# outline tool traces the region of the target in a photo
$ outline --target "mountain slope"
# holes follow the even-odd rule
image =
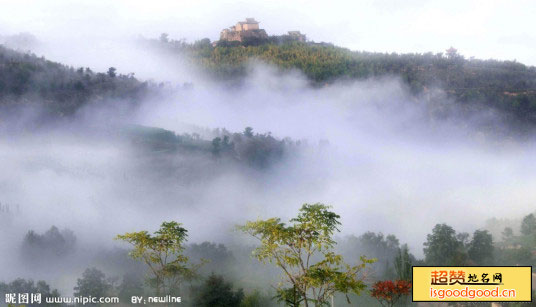
[[[79,108],[90,102],[101,102],[109,100],[123,100],[134,103],[143,98],[148,89],[148,84],[137,80],[131,75],[119,75],[115,73],[115,68],[110,68],[107,73],[96,73],[87,68],[80,68],[76,69],[38,57],[32,54],[22,53],[0,46],[0,106],[8,109],[23,105],[38,105],[51,115],[61,116],[73,114]]]
[[[512,116],[516,119],[525,122],[536,123],[536,68],[513,61],[466,59],[451,48],[446,54],[441,53],[409,54],[359,52],[324,43],[307,43],[285,40],[280,37],[271,37],[268,41],[251,43],[223,42],[213,46],[207,38],[191,44],[181,41],[153,40],[151,44],[170,51],[187,55],[191,61],[203,67],[216,78],[226,80],[243,76],[247,73],[247,63],[252,59],[257,59],[274,64],[284,69],[299,69],[307,76],[313,85],[322,86],[338,80],[350,80],[386,76],[398,76],[407,84],[414,94],[426,93],[431,87],[440,87],[451,97],[461,103],[478,103],[501,111]]]

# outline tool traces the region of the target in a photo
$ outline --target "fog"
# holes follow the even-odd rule
[[[164,97],[148,99],[136,109],[119,114],[114,110],[91,107],[80,111],[75,118],[37,131],[23,131],[13,134],[3,131],[0,140],[0,203],[10,205],[10,213],[0,213],[0,240],[5,248],[0,249],[0,279],[10,280],[16,277],[47,278],[62,289],[93,260],[81,256],[71,267],[73,272],[27,268],[18,256],[23,237],[30,228],[41,234],[53,225],[75,231],[79,251],[124,246],[113,240],[116,234],[141,230],[155,231],[162,221],[177,220],[189,230],[189,242],[213,241],[226,243],[249,242],[232,228],[249,219],[279,216],[285,219],[292,217],[303,203],[321,202],[332,205],[341,218],[343,236],[371,231],[395,234],[403,242],[408,242],[412,253],[422,257],[422,243],[435,224],[446,223],[461,231],[471,232],[484,226],[485,220],[492,217],[516,218],[529,212],[536,199],[536,166],[531,162],[536,152],[534,140],[502,133],[502,118],[491,112],[463,113],[455,102],[447,99],[440,87],[430,90],[427,96],[414,97],[396,76],[352,82],[344,81],[314,89],[299,71],[281,71],[265,63],[251,62],[249,75],[242,84],[233,86],[212,81],[177,57],[141,47],[133,36],[124,39],[77,38],[48,33],[46,40],[38,36],[33,52],[73,66],[89,66],[102,71],[113,65],[122,73],[135,73],[137,78],[179,84],[190,81],[194,87],[170,92]],[[189,154],[161,154],[144,151],[117,134],[117,130],[133,125],[159,127],[178,133],[199,133],[203,139],[211,140],[217,128],[239,133],[249,126],[257,133],[269,133],[279,139],[288,137],[306,144],[284,159],[262,170],[216,162],[208,156]],[[24,118],[11,118],[7,125],[24,126]]]
[[[131,146],[102,133],[86,136],[86,130],[68,133],[63,131],[73,128],[63,126],[52,131],[5,138],[2,142],[2,202],[21,205],[21,230],[46,228],[56,225],[73,229],[96,243],[109,245],[114,234],[136,229],[155,228],[161,220],[178,219],[190,229],[192,240],[220,240],[228,236],[233,224],[252,218],[282,214],[289,217],[303,202],[324,202],[332,205],[342,216],[344,232],[358,234],[367,230],[395,233],[404,241],[410,242],[418,255],[426,233],[437,223],[446,222],[462,230],[471,230],[482,226],[484,220],[492,216],[514,217],[524,214],[534,198],[531,192],[536,180],[529,160],[534,151],[532,142],[481,133],[465,119],[425,120],[428,100],[414,100],[396,79],[373,80],[335,85],[319,89],[310,88],[297,72],[284,75],[265,65],[257,65],[248,83],[237,89],[226,89],[223,85],[205,84],[179,93],[161,101],[149,101],[130,117],[131,123],[164,128],[178,133],[198,131],[202,128],[225,128],[231,131],[242,131],[247,125],[262,133],[269,132],[279,138],[289,137],[307,141],[311,148],[263,173],[245,173],[232,169],[186,182],[163,178],[139,173],[147,159],[131,152]],[[321,148],[316,144],[327,139],[329,146]],[[85,120],[91,122],[90,111],[84,110]],[[418,218],[419,228],[413,223]],[[199,167],[202,172],[210,171]]]

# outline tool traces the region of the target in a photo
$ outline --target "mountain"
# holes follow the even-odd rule
[[[414,95],[424,95],[436,88],[443,89],[447,96],[465,108],[477,106],[482,110],[491,109],[503,114],[512,125],[524,129],[536,125],[536,68],[513,61],[466,59],[451,47],[446,53],[404,54],[392,54],[355,51],[325,43],[301,42],[282,37],[272,36],[265,40],[256,40],[239,43],[223,41],[213,44],[207,38],[191,43],[166,39],[143,41],[151,46],[176,54],[186,55],[189,60],[202,68],[216,80],[238,81],[248,74],[248,64],[253,58],[272,64],[284,69],[298,69],[308,78],[312,86],[318,87],[327,86],[335,82],[394,76],[403,81]],[[73,114],[80,108],[90,103],[104,103],[124,101],[131,105],[135,105],[151,94],[161,91],[156,85],[138,80],[131,75],[118,74],[112,66],[106,73],[94,72],[87,68],[75,68],[52,62],[28,53],[22,53],[0,46],[0,107],[5,110],[22,105],[39,105],[50,115],[63,117]]]
[[[131,75],[117,74],[115,68],[111,67],[106,73],[96,73],[87,68],[73,68],[38,57],[32,54],[18,52],[7,48],[0,45],[0,106],[4,111],[13,109],[22,106],[35,106],[40,108],[49,115],[61,117],[71,115],[83,106],[89,103],[101,103],[113,100],[121,100],[133,103],[141,101],[149,91],[148,83],[139,81]]]
[[[414,95],[425,94],[433,88],[442,88],[450,98],[462,104],[477,104],[492,108],[510,116],[521,123],[536,124],[536,67],[526,65],[513,61],[466,59],[453,48],[448,49],[445,53],[403,54],[353,51],[326,43],[302,42],[291,40],[285,37],[273,36],[266,40],[240,43],[223,41],[212,44],[208,38],[191,43],[167,39],[151,40],[154,46],[185,55],[192,61],[201,66],[217,79],[226,80],[239,78],[247,74],[247,65],[252,58],[276,65],[283,69],[298,69],[303,72],[314,86],[325,86],[340,80],[356,80],[389,76],[398,77],[409,87]]]

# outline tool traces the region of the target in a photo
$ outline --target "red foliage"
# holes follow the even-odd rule
[[[371,292],[371,296],[379,300],[382,305],[392,306],[399,300],[401,296],[408,295],[411,290],[412,284],[410,281],[402,280],[398,280],[394,281],[390,280],[384,281],[379,281],[374,284]]]

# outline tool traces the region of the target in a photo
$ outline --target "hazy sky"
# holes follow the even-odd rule
[[[410,0],[302,1],[276,0],[266,1],[175,1],[93,0],[89,1],[55,0],[38,1],[20,0],[0,0],[0,34],[13,34],[24,31],[33,33],[41,39],[96,38],[142,35],[148,37],[155,37],[165,31],[173,38],[185,38],[190,41],[205,37],[215,40],[219,38],[219,30],[247,17],[255,17],[269,34],[282,34],[289,30],[302,30],[311,40],[330,42],[356,50],[391,52],[441,52],[452,45],[467,57],[488,58],[516,60],[528,64],[535,65],[534,49],[536,45],[536,35],[532,32],[536,25],[536,2],[532,0],[497,1],[493,0],[478,1],[462,0],[436,1]]]

